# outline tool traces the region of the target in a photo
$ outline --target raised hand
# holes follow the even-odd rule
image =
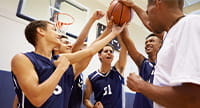
[[[100,10],[96,10],[93,14],[92,19],[93,17],[96,21],[97,20],[103,17],[105,14],[104,12]]]
[[[119,35],[127,25],[128,24],[124,23],[123,26],[119,27],[121,26],[113,25],[112,29],[112,33],[117,34],[115,35]]]
[[[96,102],[93,108],[104,108],[102,103],[99,101],[97,102]]]
[[[133,1],[131,0],[120,0],[118,1],[125,5],[129,7],[134,7],[135,5]]]
[[[112,15],[110,19],[109,20],[107,15],[106,14],[106,20],[107,24],[106,29],[111,31],[112,29],[113,23],[114,25],[113,21],[113,17]]]

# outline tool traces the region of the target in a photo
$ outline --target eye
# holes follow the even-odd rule
[[[105,50],[104,53],[109,53],[107,52],[112,53],[114,52],[111,50]]]

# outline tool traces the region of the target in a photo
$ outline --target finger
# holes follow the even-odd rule
[[[125,22],[121,28],[123,30],[126,26],[127,28],[127,23]]]

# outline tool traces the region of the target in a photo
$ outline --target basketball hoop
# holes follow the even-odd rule
[[[73,18],[70,14],[64,13],[58,13],[60,12],[56,13],[53,15],[53,19],[55,23],[56,31],[60,34],[66,36],[67,28],[68,30],[69,25],[73,24],[75,20],[74,17]]]

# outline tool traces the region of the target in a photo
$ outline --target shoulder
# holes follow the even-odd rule
[[[187,20],[192,20],[190,19],[194,20],[197,19],[195,20],[199,20],[200,16],[200,15],[186,15],[185,18]]]
[[[200,15],[186,15],[185,17],[181,19],[179,25],[192,26],[190,25],[194,26],[198,26],[200,23],[199,18],[200,20]]]
[[[20,71],[19,70],[26,68],[34,67],[33,66],[31,62],[27,56],[23,54],[16,54],[12,59],[11,64],[11,68],[14,73],[17,71],[18,72],[22,72]]]
[[[114,65],[111,69],[110,73],[108,73],[112,75],[110,76],[115,75],[120,76],[122,79],[123,77],[122,73],[121,75],[120,73],[116,68]]]
[[[27,56],[24,55],[26,54],[19,53],[21,54],[16,54],[12,59],[12,64],[14,62],[18,62],[24,60],[28,60]]]
[[[98,72],[96,71],[92,72],[92,73],[88,75],[88,79],[91,80],[95,78],[97,76]]]
[[[142,63],[142,65],[148,65],[152,67],[156,64],[152,62],[151,62],[146,58],[145,58]]]

